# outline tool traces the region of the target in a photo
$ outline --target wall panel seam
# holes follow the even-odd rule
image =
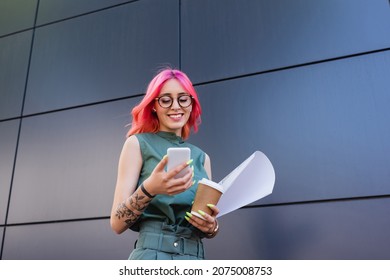
[[[251,205],[243,206],[237,210],[248,209],[255,209],[265,208],[286,206],[303,205],[315,204],[330,203],[338,203],[354,201],[362,201],[384,199],[390,199],[390,194],[386,195],[367,196],[355,197],[351,197],[337,198],[327,199],[311,200],[290,202],[274,203],[265,204],[259,205]],[[7,224],[6,226],[8,227],[27,226],[31,225],[50,224],[66,223],[75,222],[91,221],[98,220],[108,220],[111,218],[108,216],[100,216],[102,217],[97,217],[81,218],[57,220],[41,221],[30,222],[16,223]]]
[[[97,13],[111,9],[133,3],[141,1],[142,0],[129,0],[129,1],[121,3],[106,7],[79,14],[72,16],[67,17],[62,19],[56,20],[41,24],[37,25],[36,28],[39,28],[55,24],[66,21],[81,17]]]
[[[266,70],[258,72],[254,72],[245,74],[207,81],[202,82],[194,83],[194,86],[199,86],[211,84],[244,78],[282,71],[303,67],[336,61],[357,57],[361,57],[367,55],[390,51],[390,48],[381,49],[338,57],[315,61],[294,65],[278,68]],[[40,112],[24,115],[21,117],[15,117],[3,119],[0,119],[0,122],[15,120],[23,118],[32,117],[47,114],[63,111],[75,109],[92,106],[113,102],[123,100],[141,97],[146,93],[144,93],[134,95],[105,100],[83,104],[51,110]],[[179,61],[179,69],[181,69],[180,59]],[[24,100],[23,103],[24,106]]]
[[[7,38],[5,37],[10,37],[14,35],[18,35],[17,34],[32,30],[34,30],[34,27],[30,27],[32,28],[27,28],[16,31],[15,31],[11,33],[0,35],[0,39]]]
[[[390,47],[386,48],[352,54],[331,58],[319,60],[298,64],[276,68],[255,72],[234,76],[207,81],[202,82],[194,83],[194,86],[212,84],[225,81],[239,79],[259,75],[276,72],[288,70],[297,68],[304,67],[321,64],[330,62],[343,60],[379,53],[390,51]]]

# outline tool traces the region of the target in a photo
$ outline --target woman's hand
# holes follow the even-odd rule
[[[211,215],[208,214],[202,211],[199,211],[199,213],[203,218],[203,219],[196,216],[188,212],[186,214],[186,220],[195,227],[197,228],[206,234],[206,237],[212,238],[213,237],[217,234],[219,227],[216,217],[219,213],[219,209],[214,205],[210,204],[207,205],[212,211]]]
[[[166,155],[157,165],[153,171],[149,178],[144,181],[144,187],[152,196],[159,194],[173,195],[178,194],[183,192],[193,185],[193,170],[190,168],[183,177],[179,178],[173,178],[192,163],[192,160],[186,163],[181,164],[176,167],[168,172],[165,171],[165,167],[168,161],[168,157]]]

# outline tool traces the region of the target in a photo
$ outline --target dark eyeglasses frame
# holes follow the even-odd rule
[[[172,97],[168,95],[164,95],[156,98],[155,99],[158,103],[160,107],[165,109],[170,108],[173,104],[175,98]],[[178,97],[176,99],[178,103],[181,108],[187,108],[193,104],[193,96],[189,95],[190,94],[186,94]],[[190,103],[188,106],[182,106],[180,102],[180,98],[184,96],[186,96],[190,97],[191,102]],[[171,102],[169,106],[165,107],[161,105],[160,100],[162,98],[167,98],[167,97],[171,99]]]

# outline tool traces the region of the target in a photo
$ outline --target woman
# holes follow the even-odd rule
[[[211,166],[209,157],[201,149],[184,141],[189,135],[192,128],[196,132],[200,121],[201,109],[196,92],[186,74],[178,70],[170,69],[165,69],[155,76],[148,86],[146,94],[142,101],[132,110],[133,122],[122,150],[119,161],[118,174],[110,222],[112,228],[118,235],[129,228],[139,232],[139,237],[129,259],[204,259],[202,237],[211,238],[215,236],[218,231],[218,223],[216,217],[219,211],[217,207],[210,204],[212,214],[200,213],[204,219],[191,215],[190,211],[197,187],[197,182],[203,178],[211,178]],[[168,161],[166,154],[168,147],[189,147],[191,151],[191,160],[180,165],[168,172],[164,171]],[[190,165],[183,178],[173,178],[181,171]]]

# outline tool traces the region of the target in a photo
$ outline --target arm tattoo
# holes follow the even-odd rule
[[[134,224],[137,219],[138,219],[139,215],[138,215],[131,210],[126,207],[125,203],[120,203],[122,204],[119,204],[117,209],[116,212],[116,217],[119,219],[125,218],[125,222],[128,226],[129,227],[133,224]]]
[[[147,197],[144,195],[138,195],[136,192],[131,198],[130,203],[131,207],[132,207],[141,212],[143,212],[148,205],[151,200],[151,199]]]
[[[128,225],[126,226],[130,227],[137,221],[139,217],[150,203],[151,199],[143,195],[140,195],[136,193],[134,193],[130,198],[130,208],[128,208],[124,202],[118,205],[115,216],[120,220],[123,218],[125,219],[124,222]]]

